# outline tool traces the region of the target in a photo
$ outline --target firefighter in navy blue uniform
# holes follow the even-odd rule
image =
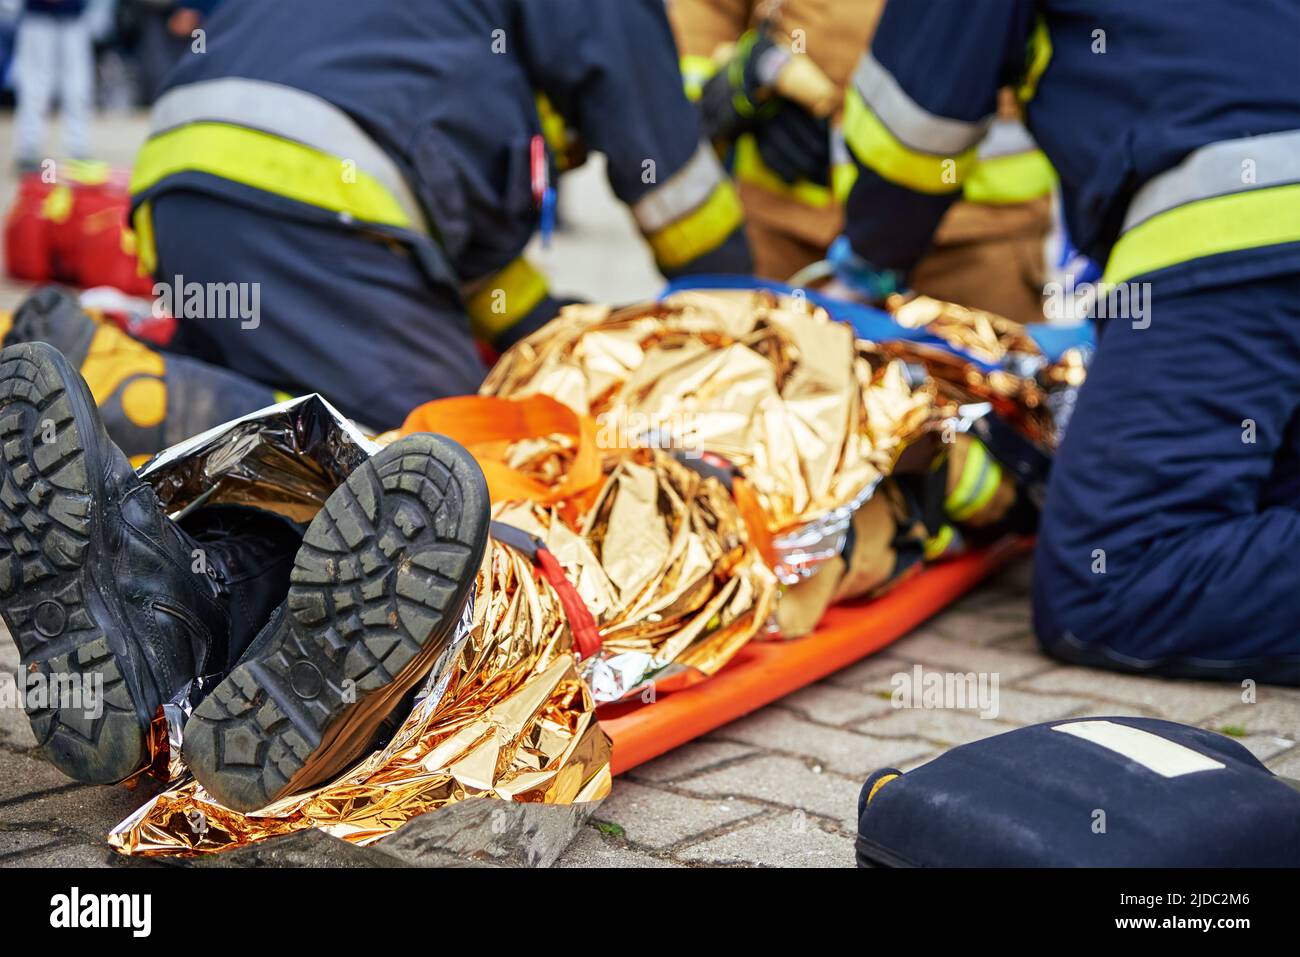
[[[1035,626],[1044,649],[1066,660],[1129,671],[1300,684],[1300,60],[1300,6],[1292,0],[1257,0],[1238,16],[1212,0],[1135,4],[1122,0],[890,0],[846,105],[845,136],[861,172],[848,204],[841,272],[863,288],[904,281],[963,182],[994,114],[998,87],[1018,85],[1029,128],[1059,174],[1068,229],[1079,248],[1104,266],[1109,318],[1099,318],[1099,347],[1054,467],[1041,523],[1034,579]]]
[[[436,396],[475,391],[484,372],[471,333],[502,348],[543,323],[558,309],[542,276],[520,256],[538,224],[536,136],[568,130],[607,158],[610,186],[632,211],[664,274],[752,271],[739,201],[715,154],[701,139],[697,114],[682,91],[673,39],[660,0],[585,3],[580,0],[444,0],[433,2],[310,0],[226,0],[207,25],[206,51],[185,57],[153,109],[151,135],[138,155],[133,175],[133,218],[144,263],[164,282],[260,283],[260,315],[256,323],[181,319],[177,348],[285,390],[319,389],[352,416],[374,427],[396,426],[416,404]]]

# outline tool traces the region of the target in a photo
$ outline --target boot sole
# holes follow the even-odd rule
[[[275,633],[243,662],[195,710],[184,730],[184,761],[207,791],[228,808],[251,811],[335,777],[369,752],[381,724],[428,671],[454,634],[485,552],[490,515],[487,485],[476,463],[463,448],[444,438],[423,434],[406,437],[361,465],[331,496],[309,526],[296,559],[287,600]]]
[[[93,482],[102,468],[93,437],[98,425],[88,391],[66,359],[45,343],[24,343],[0,350],[0,541],[0,613],[18,647],[26,681],[39,673],[49,689],[100,689],[101,708],[60,707],[72,703],[46,701],[46,708],[24,695],[25,708],[42,755],[70,777],[88,783],[115,783],[139,769],[145,761],[147,724],[154,708],[145,689],[132,690],[120,657],[128,653],[123,632],[98,585],[95,557],[105,554]]]

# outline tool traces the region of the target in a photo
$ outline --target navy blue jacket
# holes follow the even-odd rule
[[[1043,24],[1051,54],[1033,89],[1025,89],[1027,126],[1059,174],[1069,235],[1083,252],[1102,264],[1111,255],[1133,194],[1154,176],[1175,166],[1194,149],[1216,142],[1300,129],[1300,4],[1293,0],[1255,0],[1242,4],[1212,0],[889,0],[873,39],[871,54],[916,106],[937,117],[975,123],[994,113],[998,88],[1023,84],[1027,77],[1036,25]],[[848,204],[847,232],[856,252],[875,266],[907,272],[925,252],[941,216],[959,194],[910,190],[858,161],[859,176]],[[1242,250],[1165,270],[1185,285],[1210,285],[1300,269],[1300,242]]]
[[[539,220],[530,183],[530,139],[541,130],[535,96],[541,91],[590,148],[606,154],[610,184],[618,198],[631,205],[653,187],[642,174],[650,160],[661,183],[690,160],[702,143],[698,115],[682,91],[675,47],[661,0],[239,0],[226,0],[207,23],[207,51],[185,58],[168,79],[167,88],[219,77],[241,77],[283,84],[318,95],[347,112],[399,164],[430,217],[457,276],[466,281],[493,273],[519,256]],[[748,269],[748,250],[738,228],[721,261],[708,264],[723,269]]]
[[[70,18],[80,16],[85,10],[86,4],[85,0],[25,0],[24,8],[27,13]]]

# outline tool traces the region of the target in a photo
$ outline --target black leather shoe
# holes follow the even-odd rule
[[[308,527],[293,570],[287,598],[229,676],[196,709],[184,728],[183,759],[204,788],[227,807],[248,811],[330,780],[366,755],[453,638],[484,554],[490,521],[487,485],[474,459],[451,439],[418,433],[399,440],[360,466],[332,495]]]
[[[190,536],[164,514],[151,488],[139,479],[120,449],[109,440],[87,385],[63,355],[44,342],[9,346],[0,352],[0,611],[17,645],[24,668],[19,676],[29,719],[43,755],[71,777],[88,783],[108,783],[128,777],[146,762],[146,730],[157,708],[198,675],[222,672],[247,645],[250,634],[231,633],[231,598],[260,607],[243,613],[262,621],[287,588],[287,561],[299,539],[292,527],[272,516],[256,522],[260,530],[269,523],[275,547],[244,547],[233,535]],[[259,581],[281,581],[279,594],[249,588],[230,562],[256,565]]]

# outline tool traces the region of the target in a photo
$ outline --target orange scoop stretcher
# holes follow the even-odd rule
[[[714,677],[686,689],[660,695],[653,703],[627,702],[602,708],[598,714],[602,726],[613,742],[612,771],[615,776],[779,699],[893,643],[1010,562],[1032,550],[1031,538],[1009,537],[986,548],[929,567],[878,598],[832,606],[813,633],[797,640],[750,642]]]

